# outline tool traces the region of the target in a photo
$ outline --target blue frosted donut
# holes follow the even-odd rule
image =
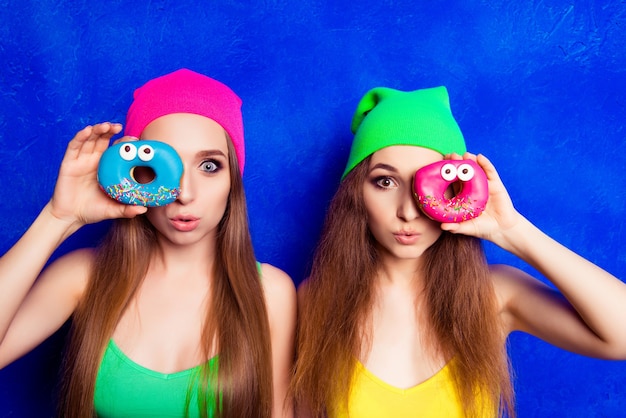
[[[154,207],[166,205],[175,201],[180,193],[180,181],[183,171],[183,165],[179,156],[171,146],[162,142],[150,140],[143,140],[131,142],[122,142],[108,148],[103,154],[99,163],[97,177],[101,188],[112,198],[124,204]],[[137,167],[147,167],[153,171],[154,177],[147,182],[138,182],[133,175]]]

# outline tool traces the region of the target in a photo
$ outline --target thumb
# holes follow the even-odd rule
[[[142,206],[130,205],[122,205],[120,216],[126,218],[133,218],[139,215],[145,214],[148,210],[147,207]]]
[[[454,233],[459,229],[459,224],[457,223],[443,223],[442,222],[441,227],[442,230]]]
[[[463,222],[457,223],[441,223],[441,229],[449,232],[455,234],[460,234],[478,237],[478,228],[475,222],[475,219],[471,219]]]

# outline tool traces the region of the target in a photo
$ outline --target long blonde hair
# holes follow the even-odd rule
[[[367,226],[367,216],[362,193],[371,158],[367,158],[346,176],[330,204],[321,236],[314,258],[310,276],[303,289],[304,297],[300,306],[297,334],[297,358],[291,390],[298,404],[312,412],[314,417],[324,417],[330,408],[347,404],[357,356],[365,346],[363,334],[373,303],[374,279],[380,263],[374,239]],[[433,336],[436,347],[445,357],[456,359],[451,364],[452,377],[461,403],[467,416],[483,416],[485,406],[507,411],[513,415],[513,394],[503,333],[497,310],[497,305],[481,243],[478,239],[444,232],[437,241],[424,253],[425,290],[429,333]]]
[[[249,232],[245,193],[234,149],[227,134],[231,183],[231,188],[225,213],[218,227],[215,279],[211,287],[211,305],[205,314],[202,341],[204,355],[208,358],[213,342],[217,343],[219,358],[217,382],[206,364],[200,377],[204,380],[199,386],[201,403],[207,404],[213,399],[218,399],[218,416],[270,417],[272,406],[272,377],[269,326],[263,290]],[[84,296],[73,315],[71,333],[65,357],[59,414],[64,417],[92,417],[94,413],[94,392],[97,373],[106,346],[117,324],[145,277],[151,257],[155,249],[156,231],[143,215],[133,219],[116,220],[98,250],[91,277]],[[208,416],[204,407],[200,412],[201,416]]]

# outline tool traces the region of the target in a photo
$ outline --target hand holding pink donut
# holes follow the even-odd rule
[[[473,160],[466,159],[464,160],[442,160],[423,167],[416,172],[414,180],[414,193],[421,210],[431,219],[444,223],[451,223],[462,222],[477,217],[484,211],[489,196],[487,176],[481,167]],[[446,197],[446,190],[455,182],[460,188],[457,194],[450,198]]]

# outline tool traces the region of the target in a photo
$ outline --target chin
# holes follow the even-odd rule
[[[389,256],[395,259],[402,260],[417,260],[421,258],[425,251],[425,249],[422,249],[407,247],[400,248],[384,249],[384,252]]]

